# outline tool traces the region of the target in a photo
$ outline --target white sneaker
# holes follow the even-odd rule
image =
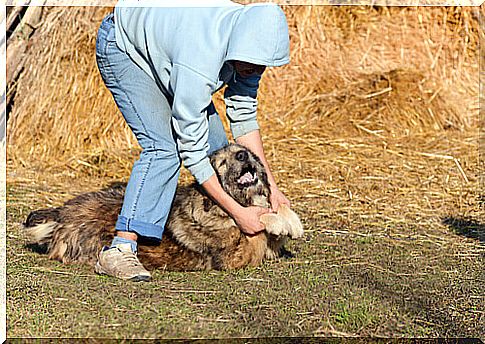
[[[131,249],[131,244],[119,244],[110,248],[106,246],[101,251],[98,256],[98,260],[95,266],[95,272],[101,275],[107,275],[119,278],[124,280],[137,281],[148,281],[152,278],[150,272],[145,269],[138,259],[135,253]]]

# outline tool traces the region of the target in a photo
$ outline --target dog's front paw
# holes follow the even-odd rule
[[[271,248],[267,248],[265,252],[265,259],[270,260],[276,260],[278,258],[278,254],[272,249]]]
[[[277,236],[288,235],[291,230],[290,223],[284,218],[278,214],[270,213],[261,215],[260,220],[265,226],[267,232]]]
[[[283,204],[279,206],[278,215],[282,217],[287,223],[289,227],[288,235],[293,239],[299,238],[303,236],[304,232],[303,230],[303,226],[297,214],[293,211],[287,206]]]

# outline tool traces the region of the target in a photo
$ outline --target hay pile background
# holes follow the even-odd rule
[[[264,76],[259,94],[259,120],[268,157],[282,189],[292,201],[307,230],[307,242],[294,245],[298,258],[266,269],[275,269],[273,286],[290,286],[279,294],[282,299],[274,300],[274,293],[253,295],[253,286],[241,294],[242,284],[233,285],[231,276],[222,275],[220,284],[238,290],[238,295],[252,295],[266,304],[265,309],[246,307],[242,296],[239,305],[220,306],[220,300],[207,297],[199,301],[210,316],[219,312],[230,319],[218,325],[239,336],[296,334],[343,335],[483,336],[485,304],[482,291],[485,218],[480,210],[479,99],[479,13],[484,9],[448,7],[284,6],[290,28],[292,64],[281,68],[269,69]],[[95,32],[108,8],[47,8],[43,21],[29,40],[24,68],[8,93],[13,97],[7,126],[10,221],[20,223],[31,208],[57,205],[77,192],[90,191],[114,181],[127,180],[140,148],[118,112],[94,65]],[[21,301],[10,305],[10,319],[18,318],[9,331],[17,335],[39,334],[37,324],[27,316],[28,308],[12,311],[23,302],[23,293],[16,297]],[[9,284],[32,286],[12,264]],[[72,328],[57,328],[55,323],[43,334],[73,336]],[[176,277],[177,285],[199,286],[199,276]],[[23,248],[15,246],[9,260],[25,266]],[[111,333],[112,328],[90,327],[91,335]],[[301,297],[297,304],[292,297],[291,287],[300,289]],[[145,335],[160,335],[145,322]],[[216,96],[219,113],[225,113],[220,94]],[[255,326],[240,327],[241,319],[232,318],[244,314],[243,320]],[[15,224],[10,230],[14,238],[22,237]],[[254,272],[256,278],[266,279],[267,270]],[[178,332],[170,326],[161,333],[170,336]],[[211,336],[195,326],[194,335]],[[324,298],[314,288],[330,291]],[[192,179],[186,172],[182,176],[182,183]]]
[[[462,131],[476,125],[478,107],[477,8],[388,8],[301,6],[285,7],[290,27],[292,60],[289,66],[271,70],[265,75],[260,93],[260,121],[265,135],[273,137],[269,144],[276,139],[297,137],[301,139],[308,137],[322,138],[328,135],[340,138],[350,137],[391,138],[430,132]],[[96,30],[107,8],[61,8],[45,8],[44,22],[29,41],[28,54],[24,69],[15,85],[15,98],[8,124],[8,154],[13,167],[43,168],[49,167],[66,168],[89,174],[125,176],[129,171],[137,144],[116,108],[112,99],[101,80],[95,64],[94,49]],[[219,105],[219,112],[224,113],[223,107]]]

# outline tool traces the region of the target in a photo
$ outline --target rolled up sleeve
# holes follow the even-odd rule
[[[258,104],[257,97],[257,92],[261,76],[253,76],[245,78],[240,77],[237,73],[234,78],[228,82],[228,86],[225,91],[224,96],[226,107],[226,113],[230,123],[230,128],[234,139],[259,129],[259,126],[257,120],[257,108]]]

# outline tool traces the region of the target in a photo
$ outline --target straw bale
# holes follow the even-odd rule
[[[380,7],[284,6],[290,29],[292,63],[286,66],[268,70],[263,78],[259,96],[260,103],[259,118],[268,149],[284,150],[288,140],[304,142],[303,151],[313,155],[312,140],[330,138],[352,138],[377,139],[418,135],[437,135],[451,131],[467,131],[477,126],[478,96],[478,19],[475,8],[454,8]],[[120,115],[96,68],[94,50],[96,32],[101,19],[111,9],[99,7],[49,7],[47,18],[29,44],[26,67],[17,81],[17,91],[8,124],[8,149],[10,166],[16,169],[68,169],[79,175],[122,177],[127,175],[139,149],[135,139]],[[216,105],[220,113],[224,112],[220,93],[216,98]]]

